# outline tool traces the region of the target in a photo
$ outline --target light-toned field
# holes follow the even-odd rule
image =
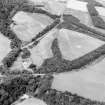
[[[8,54],[11,49],[10,48],[10,40],[9,39],[5,37],[0,33],[0,64],[1,62],[6,55]]]
[[[105,62],[105,59],[102,59],[104,60],[99,63],[95,65],[93,65],[82,70],[78,72],[60,73],[62,74],[55,75],[55,77],[53,83],[52,88],[54,88],[58,90],[65,91],[67,90],[68,91],[79,95],[83,97],[88,98],[92,100],[103,101],[104,103],[105,99],[105,69],[104,71],[105,65],[104,66]]]
[[[70,91],[71,93],[75,93],[86,98],[99,101],[105,101],[105,59],[103,59],[103,60],[97,63],[88,67],[83,70],[76,72],[63,73],[55,75],[54,74],[55,77],[52,86],[52,88],[63,91]],[[87,53],[104,44],[104,42],[98,40],[77,32],[65,30],[61,30],[59,33],[57,30],[53,30],[53,31],[47,34],[36,47],[31,50],[32,56],[31,54],[32,62],[33,62],[38,66],[39,66],[43,63],[44,59],[48,58],[53,56],[51,50],[51,44],[55,37],[57,37],[59,42],[59,46],[63,56],[65,59],[69,59],[69,60],[77,58]],[[37,32],[41,31],[45,25],[47,25],[53,21],[45,17],[44,18],[39,16],[38,19],[35,15],[31,16],[29,14],[23,13],[18,16],[17,21],[19,20],[20,23],[18,24],[22,23],[22,25],[20,25],[17,27],[15,27],[15,31],[20,39],[26,41],[30,40],[33,36],[35,36]],[[90,26],[91,26],[91,24],[90,17],[87,17],[87,12],[82,11],[82,12],[78,13],[80,12],[71,11],[75,16],[79,17],[79,18],[81,21],[82,22]],[[27,100],[17,105],[47,105],[41,101],[41,103],[36,99],[28,100]],[[78,10],[81,6],[76,9]],[[21,19],[19,18],[21,15]],[[81,8],[84,10],[86,9]],[[3,57],[5,55],[4,53]],[[75,6],[76,7],[79,5]],[[7,47],[6,50],[7,52]],[[1,44],[1,40],[0,42]]]
[[[30,41],[33,37],[37,36],[35,35],[37,34],[41,31],[43,31],[41,30],[47,26],[47,25],[51,24],[52,20],[46,16],[41,15],[37,14],[31,14],[20,11],[20,12],[17,13],[13,18],[13,19],[16,23],[18,25],[13,26],[15,25],[11,25],[12,30],[16,33],[17,33],[17,35],[21,40],[26,41]]]
[[[41,100],[40,100],[36,98],[30,98],[22,102],[17,104],[18,105],[48,105],[46,103]]]
[[[62,55],[63,53],[64,58],[71,60],[75,59],[86,54],[87,53],[88,53],[93,50],[94,50],[105,43],[105,42],[101,41],[97,39],[95,39],[84,34],[77,32],[69,30],[64,29],[63,28],[60,32],[58,39],[59,39],[59,45],[61,49]]]
[[[63,73],[55,75],[55,78],[52,87],[57,89],[63,91],[67,90],[68,91],[79,94],[81,96],[95,100],[104,101],[105,99],[105,69],[104,71],[105,65],[105,59],[104,59],[96,64],[90,66],[80,71],[76,72]],[[101,42],[101,41],[84,35],[76,32],[64,30],[63,31],[62,29],[61,34],[59,37],[60,46],[63,57],[69,60],[71,60],[79,57],[87,53],[104,44],[104,42]]]
[[[57,36],[58,35],[57,32],[59,32],[55,29],[53,30],[46,35],[40,42],[36,47],[31,50],[31,55],[32,53],[31,57],[35,65],[36,64],[38,66],[40,66],[46,58],[49,58],[53,56],[51,49],[51,46],[53,41]]]

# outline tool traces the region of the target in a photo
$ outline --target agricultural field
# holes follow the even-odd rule
[[[98,0],[61,0],[63,1],[55,0],[18,0],[1,0],[0,3],[0,58],[0,105],[62,105],[105,105],[105,50],[105,31],[104,27],[105,15],[105,8],[104,1],[98,2]]]

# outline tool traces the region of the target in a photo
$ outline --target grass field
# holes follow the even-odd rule
[[[10,48],[10,40],[9,39],[5,37],[0,33],[0,63],[4,57],[8,54],[11,49]]]
[[[25,101],[18,104],[16,105],[29,105],[30,102],[30,105],[48,105],[46,103],[41,100],[40,100],[36,98],[32,98],[25,100]]]
[[[105,60],[104,58],[101,62],[94,65],[92,65],[80,71],[76,72],[63,73],[56,75],[55,76],[54,81],[52,87],[53,88],[58,89],[56,90],[66,91],[64,90],[71,92],[75,94],[77,94],[83,97],[88,98],[92,100],[102,101],[105,102],[104,100],[105,100],[105,73],[105,69],[104,71],[105,66],[104,63],[105,65]]]
[[[79,57],[84,55],[89,52],[104,44],[105,44],[105,42],[93,38],[80,33],[69,30],[63,29],[58,32],[58,30],[54,29],[54,30],[48,33],[40,42],[37,46],[30,50],[31,54],[31,61],[39,67],[42,64],[45,59],[53,57],[52,50],[51,52],[51,47],[52,43],[55,38],[58,38],[59,45],[63,58],[68,60],[72,60]],[[72,93],[75,93],[83,97],[88,98],[92,100],[103,101],[105,102],[105,69],[104,71],[105,65],[105,59],[101,59],[99,63],[99,61],[77,72],[72,72],[56,74],[52,85],[52,88],[62,91],[68,91]],[[12,27],[12,29],[16,32],[18,37],[22,40],[24,41],[28,41],[44,28],[48,25],[54,21],[46,16],[39,15],[37,14],[33,14],[21,12],[20,13],[15,15],[14,20],[15,20],[17,25]],[[71,12],[74,16],[79,17],[80,21],[85,24],[89,26],[93,26],[92,25],[90,18],[87,13],[86,5],[85,4],[82,6],[74,6],[78,8],[73,7]],[[10,42],[8,39],[1,35],[0,36],[0,52],[1,56],[0,57],[0,62],[2,59],[10,50],[9,44]],[[34,98],[35,99],[28,99],[25,101],[21,103],[17,104],[18,105],[46,105],[44,102],[38,99]],[[14,65],[15,67],[23,69],[22,67],[23,67],[21,59],[18,59],[16,63]],[[102,10],[101,13],[104,19],[105,13],[104,15]],[[52,13],[57,11],[55,10],[57,9],[52,9]],[[100,8],[99,11],[104,9]],[[81,7],[82,9],[84,11],[81,11]],[[27,63],[26,61],[26,65],[27,67]],[[75,2],[74,5],[76,4]],[[103,33],[105,32],[104,30]]]

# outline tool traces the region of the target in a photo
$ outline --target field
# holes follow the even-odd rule
[[[9,52],[11,50],[10,45],[10,40],[9,40],[0,33],[0,64],[3,59]],[[4,47],[4,45],[5,45],[5,46]]]
[[[105,30],[95,27],[86,7],[86,3],[82,3],[74,1],[74,5],[67,5],[63,2],[49,1],[48,3],[42,0],[44,2],[40,3],[36,1],[33,3],[38,4],[45,5],[44,10],[43,7],[38,7],[42,9],[31,8],[30,5],[26,6],[25,4],[12,18],[14,22],[10,25],[10,29],[16,34],[16,38],[21,40],[21,45],[17,47],[11,47],[11,41],[12,41],[0,34],[0,63],[6,55],[7,56],[10,51],[13,51],[8,59],[6,58],[7,62],[5,63],[6,67],[5,69],[10,70],[4,74],[8,82],[3,81],[0,85],[2,90],[4,85],[4,91],[0,90],[0,94],[2,97],[0,102],[7,103],[3,105],[10,105],[6,104],[15,100],[17,102],[12,105],[62,105],[70,105],[68,104],[75,105],[105,105],[105,69],[104,71],[105,65],[105,43],[103,39],[103,41],[93,37],[86,33],[93,33],[89,31],[89,28],[92,28],[98,31],[98,36],[104,35],[100,39],[104,38]],[[105,14],[103,14],[104,9],[101,7],[96,7],[96,9],[104,22],[105,19]],[[18,102],[22,95],[26,95],[26,94],[32,97],[21,102]],[[71,14],[70,16],[64,15],[58,16],[64,12],[66,14]],[[53,25],[55,25],[52,30],[48,31]],[[15,51],[20,51],[19,56]],[[73,3],[73,0],[72,0],[68,3]],[[16,41],[18,46],[18,42],[14,39],[14,43]],[[12,66],[12,61],[15,61]],[[32,13],[34,12],[39,12],[41,13]],[[5,100],[5,94],[7,99]],[[103,33],[100,35],[101,31]],[[94,53],[89,53],[93,51]],[[3,68],[1,66],[0,70]],[[64,23],[64,26],[61,24]],[[61,28],[58,27],[61,25]],[[42,31],[45,29],[45,32]],[[84,56],[87,54],[88,56]],[[49,78],[47,77],[52,76]],[[6,88],[9,87],[10,89]],[[43,11],[40,10],[43,9]],[[14,58],[17,57],[17,59]]]

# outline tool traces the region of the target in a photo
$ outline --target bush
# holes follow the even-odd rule
[[[22,59],[24,59],[29,58],[31,54],[29,50],[27,48],[23,48],[25,49],[22,49]]]
[[[87,4],[87,8],[90,15],[93,16],[98,16],[98,13],[95,8],[94,5],[90,4]]]
[[[100,17],[94,6],[95,5],[89,4],[88,3],[87,7],[92,20],[94,26],[100,28],[105,29],[105,24],[104,20]]]
[[[7,68],[12,66],[14,62],[15,60],[16,62],[17,57],[18,57],[21,51],[20,49],[13,49],[12,51],[8,53],[8,55],[2,60],[2,64],[3,63],[6,68],[7,66]]]
[[[102,29],[105,29],[105,21],[101,18],[98,16],[91,16],[92,20],[94,26]]]
[[[73,94],[67,91],[65,92],[58,91],[55,89],[49,89],[45,94],[44,92],[43,99],[42,97],[43,101],[44,101],[49,105],[62,105],[60,104],[65,105],[104,105],[104,103],[99,102],[90,100],[79,96],[77,94]]]
[[[21,48],[21,44],[22,44],[21,40],[17,39],[13,39],[10,43],[11,50],[12,49]]]

